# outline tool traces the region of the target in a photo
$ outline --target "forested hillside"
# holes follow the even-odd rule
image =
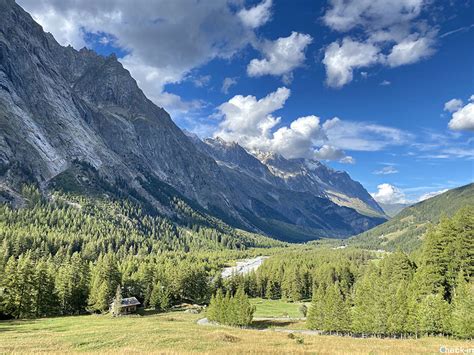
[[[0,204],[0,315],[22,318],[83,313],[87,310],[101,312],[107,310],[118,285],[122,285],[124,296],[136,296],[146,307],[151,305],[153,291],[165,289],[169,305],[183,301],[204,302],[210,297],[209,278],[221,269],[228,260],[247,255],[242,251],[250,247],[280,246],[284,244],[265,237],[234,229],[216,220],[205,218],[191,209],[181,200],[175,199],[171,201],[182,214],[179,225],[168,218],[146,214],[140,206],[128,200],[116,200],[106,195],[94,198],[56,192],[46,200],[35,187],[27,186],[22,191],[26,205],[16,209],[6,204]]]
[[[180,227],[161,217],[142,216],[139,209],[131,203],[112,201],[91,202],[85,198],[74,200],[72,196],[56,194],[53,202],[45,201],[36,189],[26,188],[24,192],[29,205],[18,210],[2,205],[0,225],[0,314],[4,317],[25,318],[107,311],[119,285],[124,297],[135,296],[144,306],[163,311],[180,302],[208,303],[212,295],[230,307],[247,296],[296,301],[313,299],[308,316],[308,327],[329,332],[403,336],[434,334],[450,334],[464,338],[473,337],[474,221],[474,207],[462,208],[452,219],[445,219],[425,234],[421,253],[411,256],[401,252],[386,254],[351,248],[336,250],[322,247],[302,246],[241,251],[249,246],[270,246],[268,239],[231,230],[227,233],[196,226],[190,228]],[[222,279],[220,269],[229,261],[261,253],[271,255],[256,272]],[[236,318],[223,318],[231,324],[248,324],[254,310],[249,306]],[[225,308],[219,308],[216,318],[226,313]]]
[[[437,223],[444,216],[451,216],[462,207],[469,206],[474,206],[474,184],[471,184],[450,190],[444,193],[406,208],[390,220],[366,232],[360,234],[350,239],[349,244],[372,249],[382,249],[394,251],[398,249],[405,251],[412,251],[421,245],[422,237],[428,229],[430,225]]]
[[[453,218],[444,220],[425,234],[421,255],[416,258],[399,251],[378,257],[373,253],[357,250],[310,250],[286,253],[267,259],[257,272],[246,276],[236,276],[226,281],[223,288],[232,292],[242,285],[248,294],[254,296],[295,301],[312,298],[307,321],[308,326],[313,329],[339,333],[393,336],[411,336],[449,334],[465,338],[474,338],[474,207],[461,209]]]

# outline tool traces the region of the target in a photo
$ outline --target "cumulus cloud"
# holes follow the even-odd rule
[[[372,196],[377,202],[386,204],[407,203],[406,197],[404,193],[398,188],[388,183],[384,183],[377,186],[377,191],[371,194]]]
[[[258,100],[255,96],[247,96],[237,95],[218,107],[218,114],[221,118],[220,124],[214,134],[228,141],[235,141],[250,150],[257,150],[278,152],[287,158],[312,158],[324,160],[335,160],[345,163],[354,163],[355,159],[346,154],[345,150],[354,150],[371,151],[380,150],[389,145],[402,144],[412,136],[402,131],[394,128],[371,124],[364,122],[351,122],[333,118],[322,123],[319,117],[312,115],[297,118],[288,125],[278,127],[281,121],[281,117],[275,116],[275,112],[283,107],[290,95],[290,89],[283,87]]]
[[[434,197],[443,193],[449,190],[450,189],[444,189],[442,190],[436,191],[427,193],[420,196],[418,200],[420,202],[430,198]]]
[[[463,106],[462,100],[457,99],[453,99],[449,101],[445,104],[445,110],[453,113],[448,125],[448,127],[453,130],[458,130],[474,131],[474,95],[472,95],[469,100],[470,102]]]
[[[325,138],[324,134],[321,129],[319,117],[313,115],[298,118],[292,122],[289,127],[282,127],[275,131],[269,141],[269,146],[267,149],[278,152],[288,158],[297,158],[301,157],[308,158],[314,158],[317,153],[314,148],[315,142]],[[335,157],[326,157],[322,159],[338,160],[343,158],[345,154],[341,153],[341,156]]]
[[[218,110],[224,118],[219,126],[219,130],[216,135],[218,135],[224,139],[230,141],[237,141],[245,146],[251,146],[255,144],[255,138],[268,138],[271,129],[280,121],[281,117],[274,117],[272,113],[282,108],[290,95],[290,90],[285,87],[281,87],[274,92],[259,100],[255,96],[247,95],[249,96],[236,95],[227,102],[219,106]]]
[[[398,173],[398,170],[392,165],[388,165],[379,170],[374,171],[373,173],[377,175],[385,175],[394,174]]]
[[[380,84],[382,86],[387,86],[391,85],[391,82],[387,80],[383,80]]]
[[[459,110],[463,105],[463,101],[459,99],[451,99],[444,104],[444,110],[450,112],[454,112]]]
[[[352,81],[353,76],[352,72],[356,68],[369,67],[377,64],[393,67],[415,63],[432,55],[435,51],[435,40],[436,30],[426,22],[418,18],[424,8],[428,6],[430,2],[423,0],[402,0],[398,1],[388,0],[363,1],[357,0],[331,0],[330,5],[323,17],[323,22],[333,30],[343,33],[351,31],[357,35],[358,40],[355,41],[347,37],[341,42],[337,40],[326,47],[324,63],[327,71],[327,84],[332,87],[338,88]],[[344,48],[345,41],[348,47]]]
[[[239,17],[245,26],[254,29],[259,27],[268,22],[271,16],[271,12],[272,0],[265,0],[259,4],[249,9],[243,9],[238,12]]]
[[[110,0],[106,1],[84,0],[79,2],[74,0],[19,0],[20,4],[48,31],[52,32],[62,45],[72,44],[76,49],[85,45],[83,32],[102,33],[114,38],[113,45],[129,53],[121,61],[139,83],[146,94],[157,104],[171,110],[195,107],[195,103],[184,103],[181,99],[166,92],[165,88],[167,84],[181,82],[195,68],[201,66],[215,58],[229,58],[238,51],[255,41],[253,26],[263,24],[267,17],[254,15],[256,10],[249,9],[250,15],[238,11],[239,4],[224,0],[202,1],[174,1],[160,0],[151,2],[147,0],[126,1],[122,0]],[[266,1],[256,8],[271,6],[271,1]]]
[[[337,88],[341,87],[353,80],[353,70],[357,68],[364,67],[376,63],[379,59],[379,48],[369,43],[363,43],[355,41],[349,38],[344,38],[341,43],[337,41],[332,43],[326,48],[323,63],[326,68],[327,77],[326,82],[328,86]]]
[[[427,37],[422,37],[415,39],[410,39],[408,38],[393,46],[390,53],[387,57],[387,62],[390,67],[395,67],[408,64],[411,64],[428,57],[432,55],[435,51],[434,46],[434,42],[433,38]]]
[[[230,88],[238,83],[236,78],[229,77],[225,77],[222,84],[221,90],[224,94],[228,94]]]
[[[265,75],[283,76],[284,80],[287,82],[291,80],[292,71],[303,64],[305,60],[305,48],[313,41],[310,35],[292,32],[290,36],[280,38],[274,41],[264,41],[260,49],[264,58],[262,59],[252,59],[247,67],[247,74],[252,77],[257,77]]]

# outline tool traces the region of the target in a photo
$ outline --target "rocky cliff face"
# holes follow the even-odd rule
[[[77,51],[71,47],[62,47],[12,0],[0,0],[0,186],[16,187],[25,181],[35,181],[46,191],[54,186],[51,182],[74,168],[76,162],[82,162],[95,168],[100,176],[111,184],[127,185],[163,213],[174,214],[173,210],[157,197],[155,190],[164,186],[168,194],[176,193],[194,203],[205,211],[241,228],[262,232],[284,239],[310,239],[320,236],[345,236],[360,232],[382,221],[365,216],[352,209],[339,206],[322,193],[308,193],[309,189],[292,187],[303,183],[290,183],[273,171],[273,164],[264,164],[238,146],[228,149],[221,149],[222,142],[213,146],[209,141],[197,148],[173,122],[167,112],[147,99],[135,81],[114,56],[103,57],[87,49]]]
[[[317,197],[328,199],[339,205],[353,208],[364,214],[383,217],[385,213],[382,209],[361,184],[351,179],[349,175],[345,172],[332,169],[318,161],[309,159],[286,159],[281,155],[269,152],[256,152],[250,153],[236,143],[226,142],[220,138],[212,139],[208,138],[202,141],[191,133],[190,137],[199,149],[212,157],[219,163],[263,181],[277,186],[281,189],[288,189],[294,191],[308,193]]]

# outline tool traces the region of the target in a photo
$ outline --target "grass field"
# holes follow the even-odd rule
[[[309,353],[326,354],[342,353],[361,354],[439,353],[440,346],[451,347],[474,347],[472,343],[441,338],[429,338],[404,340],[386,339],[357,339],[345,337],[310,335],[298,335],[293,339],[286,334],[270,330],[266,331],[230,328],[223,326],[200,326],[195,323],[202,315],[189,314],[180,312],[132,317],[111,318],[110,316],[84,316],[0,322],[0,353],[36,353],[41,352],[54,353],[89,352],[112,353],[177,353],[202,352],[206,353],[247,354]]]
[[[271,317],[278,318],[287,316],[291,318],[299,318],[303,315],[299,312],[299,308],[302,303],[298,302],[293,303],[287,302],[280,300],[272,300],[257,298],[251,299],[251,301],[256,307],[256,311],[253,317]]]

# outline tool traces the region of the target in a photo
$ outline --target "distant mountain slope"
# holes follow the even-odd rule
[[[444,193],[418,203],[405,209],[390,220],[370,230],[360,234],[350,239],[349,243],[355,245],[361,246],[369,248],[393,250],[400,249],[406,251],[411,251],[420,245],[422,236],[431,223],[437,223],[442,216],[452,216],[456,211],[465,206],[470,205],[474,206],[474,183],[450,190]]]
[[[396,216],[399,213],[405,208],[409,206],[410,206],[410,204],[406,204],[400,203],[391,204],[381,203],[379,201],[379,206],[383,209],[386,215],[392,218]]]
[[[218,137],[214,139],[208,138],[203,141],[188,131],[188,135],[196,145],[198,149],[214,158],[220,165],[240,172],[253,178],[272,185],[281,189],[288,189],[294,191],[308,193],[314,196],[327,199],[340,206],[352,208],[364,215],[385,218],[383,210],[361,184],[355,181],[345,172],[332,169],[318,161],[310,159],[287,159],[278,154],[267,152],[260,152],[250,153],[238,144],[234,142],[227,142]]]

